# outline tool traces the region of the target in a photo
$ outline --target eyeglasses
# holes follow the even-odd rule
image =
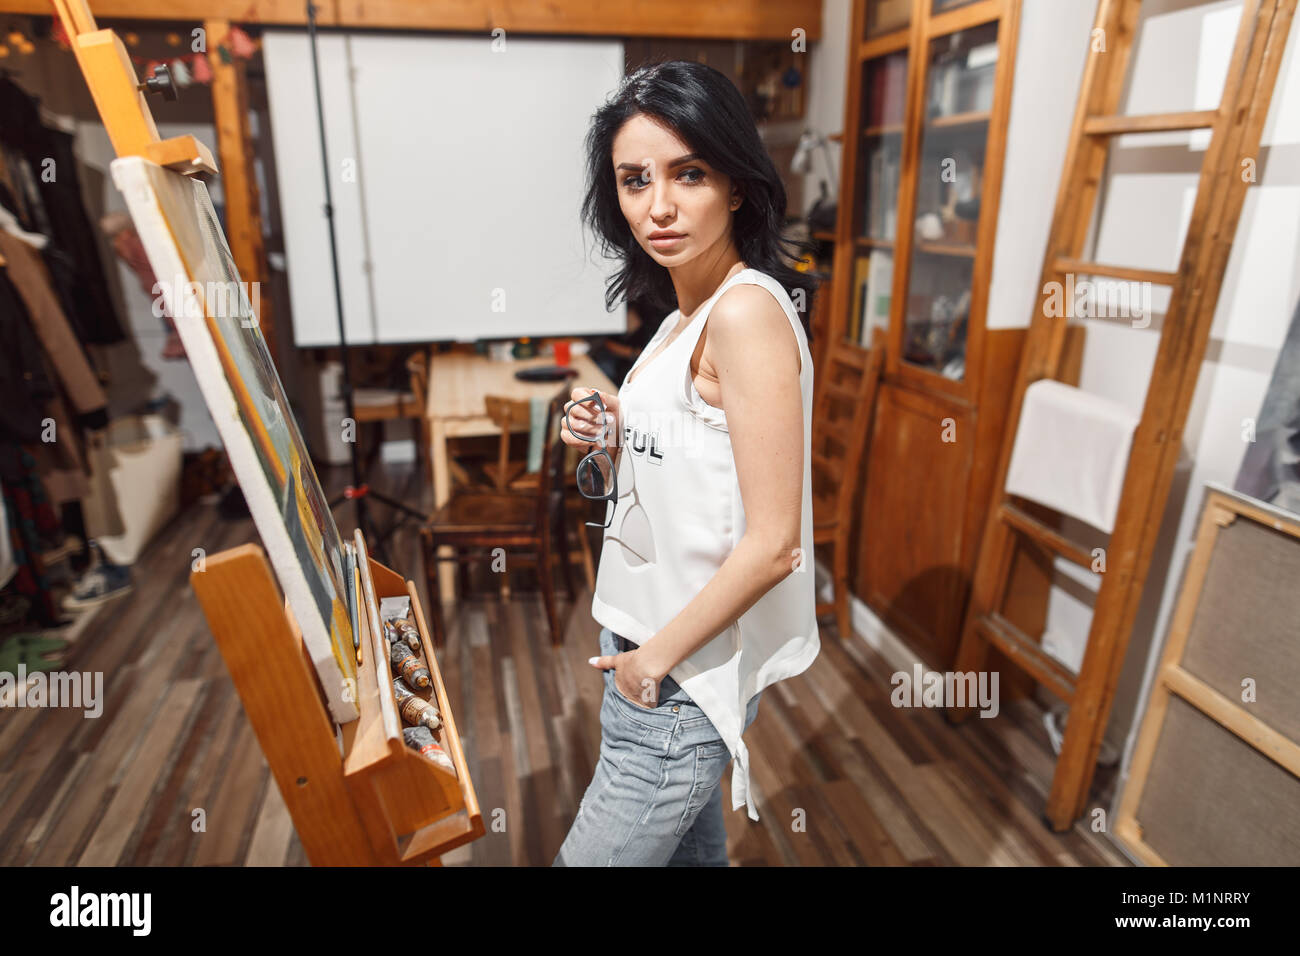
[[[586,526],[608,528],[612,522],[614,509],[617,505],[617,480],[613,459],[606,449],[606,439],[610,426],[605,414],[605,406],[599,392],[593,391],[592,395],[572,402],[564,413],[565,427],[578,438],[585,438],[585,431],[581,434],[571,426],[569,412],[581,404],[591,403],[598,411],[601,431],[590,440],[600,445],[579,461],[576,472],[578,489],[583,496],[592,500],[610,501],[614,506],[609,508],[606,523],[586,521]]]

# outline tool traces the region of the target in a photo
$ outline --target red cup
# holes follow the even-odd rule
[[[570,347],[571,343],[567,341],[556,341],[553,345],[555,363],[559,366],[564,367],[569,365],[570,361]]]

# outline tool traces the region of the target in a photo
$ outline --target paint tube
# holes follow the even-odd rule
[[[425,689],[432,686],[430,672],[421,662],[409,646],[399,640],[390,646],[390,661],[396,673],[414,688]]]
[[[399,676],[393,679],[393,687],[402,719],[409,725],[422,725],[436,731],[441,725],[440,714],[437,707],[432,701],[426,700],[413,692]]]
[[[418,631],[414,625],[404,620],[397,623],[397,627],[402,637],[413,651],[420,652],[420,641]]]
[[[435,738],[431,730],[423,725],[416,727],[407,727],[403,729],[403,738],[406,746],[420,753],[442,769],[449,773],[455,775],[456,771],[453,763],[449,756]]]

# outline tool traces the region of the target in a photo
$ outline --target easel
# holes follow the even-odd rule
[[[982,671],[990,647],[997,647],[1071,708],[1045,812],[1053,831],[1065,831],[1083,813],[1127,645],[1139,605],[1181,447],[1181,437],[1199,373],[1247,187],[1241,161],[1256,157],[1297,0],[1246,0],[1219,108],[1214,110],[1140,116],[1116,115],[1136,32],[1141,0],[1099,0],[1091,50],[1086,62],[1040,281],[1041,293],[1022,355],[972,591],[954,670]],[[1046,312],[1044,301],[1069,273],[1167,285],[1172,292],[1141,416],[1134,436],[1080,672],[1074,674],[1010,621],[1004,611],[1018,547],[1036,548],[1093,571],[1094,554],[1017,506],[1004,490],[1027,387],[1040,380],[1061,378],[1067,319]],[[1081,259],[1112,135],[1205,128],[1211,131],[1178,269],[1173,273],[1090,262]],[[952,708],[948,714],[955,722],[970,717],[970,708]]]
[[[440,854],[484,834],[484,825],[414,584],[369,558],[362,533],[355,534],[359,612],[355,701],[359,719],[335,725],[301,633],[281,594],[262,547],[251,543],[210,557],[190,578],[310,861],[315,865],[405,865],[434,863]],[[216,165],[207,149],[191,135],[161,141],[141,89],[167,87],[167,76],[143,85],[138,83],[124,47],[112,31],[98,29],[84,0],[53,0],[118,157],[137,156],[185,175],[216,174]],[[429,693],[443,720],[438,736],[456,772],[450,773],[405,746],[377,605],[380,598],[407,596],[432,685]]]
[[[439,865],[437,856],[484,834],[485,830],[415,585],[371,558],[368,563],[376,598],[408,595],[445,727],[444,742],[457,770],[454,778],[403,744],[387,659],[378,655],[387,642],[370,627],[379,612],[366,601],[361,612],[361,660],[358,670],[358,720],[340,726],[342,750],[295,623],[283,602],[263,550],[249,543],[207,558],[206,570],[191,573],[194,588],[310,861],[315,865]]]

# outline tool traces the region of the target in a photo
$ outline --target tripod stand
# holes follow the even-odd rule
[[[352,481],[342,494],[329,502],[331,510],[347,499],[354,502],[358,527],[382,562],[389,563],[386,540],[408,518],[424,519],[422,512],[373,489],[364,481],[356,442],[354,392],[351,380],[348,343],[346,338],[334,219],[318,57],[315,5],[308,0],[306,4],[322,161],[325,192],[325,210],[328,226],[342,369],[342,390],[347,420],[353,427],[352,441],[348,442]],[[372,519],[368,505],[371,497],[398,512],[402,515],[386,532],[380,534]]]

